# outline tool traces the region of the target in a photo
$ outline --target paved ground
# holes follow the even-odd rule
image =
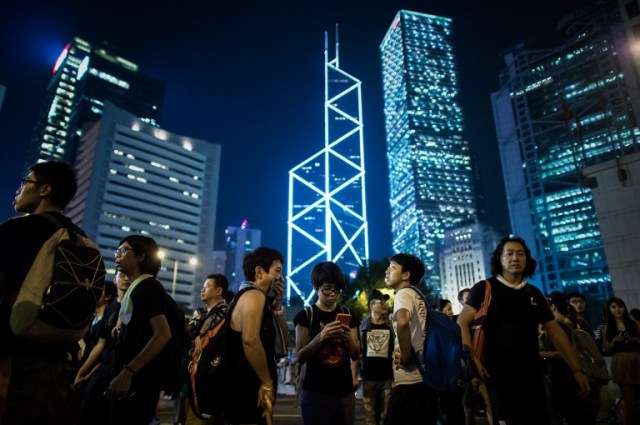
[[[293,395],[283,394],[279,394],[274,410],[273,425],[302,425],[302,419],[300,409],[293,407]],[[173,407],[169,402],[165,403],[161,401],[158,411],[160,421],[160,425],[173,425]],[[361,398],[356,400],[356,418],[355,425],[365,425],[364,411]]]

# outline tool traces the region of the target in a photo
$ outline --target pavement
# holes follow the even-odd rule
[[[279,387],[279,393],[274,408],[273,425],[301,425],[303,422],[300,408],[292,406],[295,395],[295,391],[292,386],[283,385]],[[173,402],[161,400],[158,407],[158,416],[160,425],[174,425],[174,414],[175,410]],[[361,398],[356,398],[356,410],[355,425],[365,425],[365,420],[363,403]]]

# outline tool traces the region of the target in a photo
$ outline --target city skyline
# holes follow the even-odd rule
[[[90,10],[84,5],[35,3],[6,7],[2,22],[10,40],[21,40],[15,48],[5,43],[3,56],[13,58],[0,66],[0,84],[8,86],[3,108],[0,112],[0,127],[11,162],[6,166],[0,196],[2,220],[12,215],[11,204],[16,184],[24,169],[24,150],[35,124],[36,114],[25,98],[41,103],[54,60],[73,36],[87,37],[92,43],[106,40],[123,51],[121,55],[139,63],[142,72],[167,84],[163,127],[170,131],[222,144],[222,162],[216,248],[220,249],[224,226],[247,219],[263,232],[263,243],[286,252],[286,173],[310,147],[322,144],[322,68],[323,34],[339,22],[346,68],[363,79],[364,89],[365,156],[370,164],[367,169],[371,229],[371,259],[391,255],[390,232],[383,126],[380,65],[378,47],[393,15],[401,8],[451,17],[458,40],[468,40],[476,34],[473,49],[463,42],[458,49],[463,107],[469,117],[467,131],[472,150],[477,154],[483,172],[491,174],[498,161],[488,93],[497,88],[500,50],[540,32],[540,41],[554,37],[554,23],[562,16],[551,2],[525,2],[517,7],[497,2],[482,6],[471,2],[463,12],[447,5],[415,1],[393,2],[311,2],[303,6],[292,0],[268,3],[240,2],[236,5],[186,6],[166,5],[151,11],[152,2],[134,5],[117,2]],[[489,214],[502,232],[507,218],[502,183],[490,175],[484,175],[484,185],[495,189],[487,193]],[[534,28],[526,25],[532,15],[546,18]],[[255,178],[261,182],[260,190],[255,190]],[[567,9],[570,1],[559,5]]]

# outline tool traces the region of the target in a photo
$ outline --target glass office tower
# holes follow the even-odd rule
[[[590,188],[597,182],[582,177],[581,169],[638,150],[638,91],[631,53],[618,8],[613,2],[583,8],[565,18],[558,24],[566,36],[564,43],[556,48],[541,50],[530,50],[521,45],[504,55],[506,68],[500,76],[502,89],[492,95],[496,126],[513,232],[528,241],[537,260],[541,288],[546,292],[579,290],[602,300],[611,296],[611,281]],[[620,178],[625,178],[622,168]]]
[[[180,135],[150,125],[107,101],[100,121],[87,129],[79,144],[75,167],[78,183],[78,192],[65,211],[69,218],[84,229],[88,236],[98,244],[105,258],[105,264],[109,273],[115,272],[114,250],[125,236],[135,234],[145,235],[154,238],[163,252],[162,265],[158,278],[178,303],[190,309],[201,306],[199,294],[202,283],[213,268],[213,250],[221,149],[220,145]]]
[[[425,264],[427,271],[425,278],[427,284],[438,290],[440,279],[438,253],[447,229],[461,222],[476,218],[476,210],[472,168],[468,142],[463,137],[463,119],[452,38],[452,19],[402,10],[396,16],[381,44],[385,118],[392,226],[392,243],[394,252],[406,252],[419,256]]]
[[[95,46],[76,36],[62,51],[54,66],[46,97],[35,128],[27,155],[28,164],[38,161],[61,160],[73,163],[77,144],[83,132],[83,127],[99,120],[106,102],[108,101],[140,118],[144,122],[157,127],[161,117],[165,88],[163,84],[141,74],[136,64],[119,56],[108,46]]]

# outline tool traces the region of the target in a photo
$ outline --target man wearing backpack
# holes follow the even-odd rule
[[[555,320],[546,299],[536,287],[525,280],[534,274],[537,263],[523,239],[518,237],[506,236],[500,242],[492,254],[490,262],[493,277],[475,284],[458,319],[464,344],[469,351],[474,369],[480,379],[485,379],[496,421],[509,424],[541,425],[550,423],[547,411],[544,385],[540,365],[540,353],[538,335],[539,323],[543,328],[570,368],[579,396],[586,397],[590,391],[589,382],[566,335]],[[483,361],[473,352],[470,328],[476,312],[480,310],[484,300],[487,282],[490,282],[490,302],[484,328],[486,338]]]
[[[224,420],[230,424],[266,424],[265,416],[269,416],[275,399],[277,379],[277,372],[275,346],[277,329],[273,319],[274,315],[281,330],[286,336],[287,326],[284,317],[284,308],[281,303],[284,292],[284,286],[282,280],[282,270],[284,259],[281,253],[274,249],[265,247],[260,247],[244,256],[243,262],[243,270],[246,281],[234,299],[228,313],[228,319],[225,324],[225,346],[228,370],[231,378],[228,383],[228,400],[224,413]]]
[[[210,365],[204,364],[208,361],[212,362],[211,358],[205,351],[213,349],[214,338],[222,334],[223,321],[225,320],[228,306],[225,301],[229,284],[227,278],[221,274],[210,274],[206,279],[201,290],[201,299],[205,305],[204,311],[198,319],[194,319],[190,324],[190,331],[193,342],[189,356],[188,375],[189,373],[188,388],[189,405],[187,422],[197,415],[205,413],[203,402],[211,401],[210,385],[215,385],[207,374],[205,369]],[[220,412],[212,412],[214,417],[198,423],[207,424],[223,424]]]
[[[421,260],[411,254],[401,253],[388,258],[390,263],[386,271],[385,279],[386,285],[395,291],[394,309],[392,317],[393,329],[396,336],[394,356],[394,372],[395,386],[392,392],[385,420],[385,425],[432,425],[436,424],[438,414],[437,405],[437,395],[426,387],[414,360],[414,353],[422,350],[424,343],[427,306],[420,295],[409,287],[419,284],[426,271]]]
[[[0,227],[0,423],[11,424],[55,424],[61,422],[70,386],[73,381],[73,360],[78,353],[78,344],[60,343],[42,343],[16,338],[10,327],[11,309],[22,286],[23,282],[43,244],[60,228],[55,221],[68,228],[83,233],[61,211],[75,195],[77,186],[74,172],[68,164],[51,161],[32,165],[26,177],[21,180],[13,203],[16,211],[25,215],[5,221]],[[45,216],[51,215],[54,220]]]

